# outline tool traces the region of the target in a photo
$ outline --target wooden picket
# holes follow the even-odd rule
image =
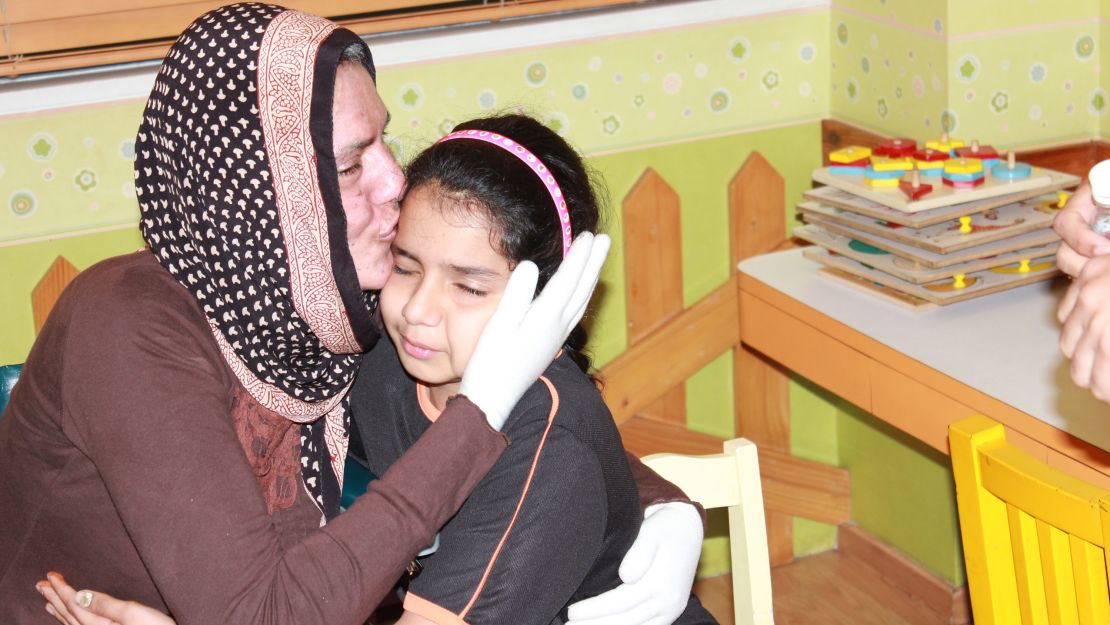
[[[771,251],[786,240],[785,212],[785,184],[783,178],[760,153],[752,152],[728,187],[731,245],[731,261],[734,272],[740,261],[751,256]],[[790,451],[790,420],[788,378],[781,369],[743,344],[733,350],[736,434],[752,441],[762,450]],[[788,562],[793,559],[793,521],[791,516],[767,510],[767,522],[770,558],[772,565]],[[744,419],[745,415],[760,414],[760,419]]]
[[[626,287],[628,345],[634,345],[683,310],[683,292],[681,250],[681,209],[679,196],[654,169],[648,168],[643,174],[623,201],[623,232]],[[686,423],[686,397],[684,384],[679,384],[650,405],[638,411],[642,416],[678,424]]]
[[[42,328],[57,299],[66,286],[78,275],[79,271],[64,256],[58,256],[31,292],[32,309],[36,336]]]

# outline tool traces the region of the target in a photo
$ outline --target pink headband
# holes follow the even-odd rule
[[[437,140],[436,144],[455,139],[472,139],[482,141],[499,147],[516,157],[531,168],[545,185],[555,205],[561,229],[563,242],[563,256],[565,257],[571,247],[572,233],[569,212],[561,189],[553,176],[545,165],[536,156],[523,146],[509,138],[491,132],[471,129],[452,132]]]

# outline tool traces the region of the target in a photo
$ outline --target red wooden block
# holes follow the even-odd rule
[[[955,148],[956,157],[975,158],[983,160],[998,159],[1000,154],[991,146],[987,145],[978,145],[978,151],[975,151],[975,145]]]
[[[946,178],[942,178],[943,182],[945,185],[959,189],[973,188],[982,185],[985,181],[985,177],[969,182],[961,181],[952,181]]]
[[[949,153],[929,148],[920,150],[916,150],[913,154],[914,159],[925,162],[947,161],[950,157]]]
[[[921,183],[915,188],[911,180],[901,180],[899,184],[899,188],[907,197],[911,201],[916,200],[927,194],[932,192],[933,187],[931,184]]]
[[[878,156],[884,156],[892,158],[900,158],[913,155],[917,147],[916,141],[908,138],[895,138],[882,140],[876,148],[874,148],[873,153]]]

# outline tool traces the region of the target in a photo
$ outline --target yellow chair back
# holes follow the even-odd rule
[[[977,625],[1110,625],[1110,599],[1107,575],[1107,546],[1110,535],[1110,492],[1061,472],[1007,443],[1003,426],[981,415],[951,424],[949,435],[963,545],[974,618]]]

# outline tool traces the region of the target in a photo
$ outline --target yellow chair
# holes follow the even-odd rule
[[[646,456],[642,461],[663,477],[678,486],[693,500],[698,502],[707,509],[728,507],[729,520],[735,625],[769,625],[773,623],[772,598],[768,547],[761,486],[756,446],[745,438],[724,441],[724,453],[698,456],[663,453]]]
[[[1110,624],[1110,600],[1107,576],[1107,539],[1110,534],[1110,492],[1063,473],[1006,442],[1003,426],[979,415],[950,425],[949,436],[967,573],[975,623],[979,625],[1085,624]]]

